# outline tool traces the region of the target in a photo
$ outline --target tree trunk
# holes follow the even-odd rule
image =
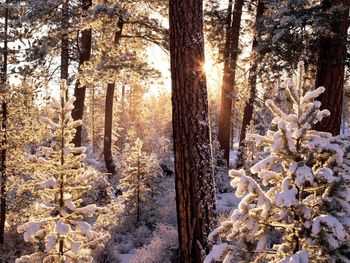
[[[78,120],[83,118],[84,107],[86,88],[85,86],[80,87],[80,83],[78,79],[75,85],[74,96],[76,97],[76,101],[74,103],[74,108],[72,112],[72,116],[74,120]],[[81,45],[79,57],[79,69],[86,61],[90,60],[91,53],[92,29],[88,29],[83,31],[82,30],[81,41]],[[75,136],[72,141],[76,147],[80,147],[82,142],[82,125],[77,127]],[[83,12],[89,9],[92,4],[92,0],[82,0],[82,8]]]
[[[112,134],[113,112],[113,100],[115,85],[115,81],[112,83],[108,83],[107,86],[106,100],[105,111],[105,122],[104,145],[104,157],[107,171],[112,174],[116,173],[115,172],[115,166],[113,161],[112,150]],[[116,46],[119,44],[124,24],[124,20],[120,17],[117,24],[117,28],[114,36],[114,43]]]
[[[69,23],[69,4],[68,0],[64,0],[62,4],[62,9],[61,14],[62,18],[61,25],[61,56],[60,73],[60,77],[61,79],[65,79],[67,82],[67,87],[68,87],[68,82],[69,54],[69,41],[68,37]],[[68,99],[68,88],[67,88],[66,93],[66,99]]]
[[[206,81],[203,65],[205,61],[204,56],[203,13],[203,0],[170,0],[170,44],[172,88],[173,122],[176,184],[176,197],[178,224],[180,262],[186,263],[193,262],[202,262],[204,257],[210,246],[207,239],[208,235],[216,224],[215,195],[211,149]]]
[[[349,14],[349,8],[350,0],[331,0],[327,1],[323,1],[323,3],[327,9],[337,5],[345,7],[345,10],[337,18],[332,20],[332,29],[335,34],[333,37],[321,37],[319,47],[319,56],[318,61],[315,87],[324,86],[326,91],[319,97],[319,100],[322,104],[321,108],[330,110],[331,116],[326,118],[315,126],[318,131],[330,132],[334,135],[339,135],[341,122],[344,79],[344,72],[346,56],[346,51],[347,31],[349,24],[348,16]]]
[[[240,134],[239,145],[241,147],[245,138],[246,134],[246,130],[251,121],[253,116],[253,112],[254,102],[256,94],[257,71],[258,59],[254,57],[251,61],[249,76],[249,80],[250,90],[249,99],[246,104],[244,110],[242,125]],[[252,46],[253,53],[258,45],[259,34],[258,32],[259,18],[263,15],[264,11],[264,4],[262,0],[258,0],[258,4],[256,12],[255,29],[256,30]]]
[[[6,132],[7,112],[7,104],[5,100],[2,103],[2,118],[1,125],[3,134],[4,132],[3,138],[1,144],[2,149],[1,150],[1,162],[0,173],[1,177],[0,184],[0,244],[3,244],[4,242],[5,225],[7,208],[6,191],[7,174],[6,173],[6,152],[7,136]],[[9,15],[8,0],[6,0],[5,4],[4,25],[4,34],[3,57],[3,64],[1,78],[1,92],[6,92],[5,88],[7,84],[7,75],[8,53],[8,21]]]
[[[218,140],[222,149],[224,150],[224,158],[229,165],[230,140],[231,136],[231,121],[232,103],[232,99],[234,95],[234,91],[236,70],[236,65],[238,54],[239,36],[243,3],[243,0],[236,0],[232,12],[232,0],[229,0],[228,10],[228,14],[226,22],[226,40],[224,54],[224,68],[222,85],[221,96],[221,102],[219,120],[219,129]]]
[[[115,166],[113,161],[112,150],[112,135],[113,107],[115,84],[115,82],[111,83],[108,83],[106,95],[105,108],[105,118],[104,139],[104,148],[103,150],[106,167],[108,173],[114,174],[115,172]]]

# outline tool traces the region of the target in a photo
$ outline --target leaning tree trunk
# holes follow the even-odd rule
[[[60,77],[61,79],[65,79],[67,82],[67,87],[68,85],[68,80],[69,72],[68,74],[69,62],[69,41],[68,37],[69,23],[69,4],[68,0],[64,0],[62,4],[61,17],[61,48],[61,56],[60,73]],[[68,97],[68,88],[66,91],[66,100]]]
[[[115,85],[115,81],[112,83],[108,83],[107,86],[106,100],[105,111],[105,122],[104,143],[104,147],[103,151],[105,162],[106,168],[109,173],[114,174],[115,172],[115,166],[113,161],[112,148],[112,134],[113,112],[113,100]],[[115,46],[118,46],[121,36],[124,24],[124,21],[122,17],[120,17],[117,24],[117,29],[114,36],[114,42]]]
[[[235,81],[236,69],[236,65],[238,54],[239,36],[243,3],[243,0],[236,0],[232,12],[232,0],[229,0],[227,20],[226,21],[226,35],[224,55],[224,68],[221,92],[221,102],[219,118],[219,129],[218,140],[222,149],[224,150],[224,158],[229,165],[229,160],[231,132],[231,122],[232,102],[232,98],[234,94]]]
[[[1,125],[3,136],[1,143],[1,157],[0,176],[1,174],[0,183],[0,244],[3,244],[4,242],[5,225],[7,208],[6,191],[7,174],[6,173],[6,152],[7,136],[6,132],[7,112],[7,104],[5,100],[2,103],[1,108],[2,114]],[[7,83],[7,75],[8,53],[8,26],[9,10],[8,6],[9,2],[7,0],[5,1],[4,24],[4,34],[3,57],[3,63],[1,75],[1,88],[0,92],[5,92],[5,88]]]
[[[105,118],[104,139],[104,147],[103,151],[107,172],[113,174],[115,173],[115,166],[113,161],[112,150],[112,136],[113,104],[114,98],[115,82],[111,83],[108,83],[107,88],[106,96],[105,113]]]
[[[172,88],[173,122],[176,186],[176,198],[178,225],[180,262],[202,262],[205,254],[209,250],[208,235],[216,224],[215,200],[209,122],[206,81],[205,73],[203,72],[204,56],[203,13],[203,0],[170,0],[170,44]]]
[[[74,103],[74,108],[72,112],[72,116],[74,120],[84,119],[83,118],[84,106],[86,90],[86,86],[80,86],[80,82],[81,81],[77,80],[75,85],[74,96],[76,97],[76,101]],[[79,58],[79,69],[86,61],[90,60],[91,53],[92,29],[87,29],[82,31],[81,40],[81,44]],[[78,127],[77,127],[75,136],[72,141],[76,147],[80,147],[82,142],[82,124]],[[84,13],[92,4],[92,0],[82,0],[82,9]]]
[[[246,130],[248,126],[251,122],[253,116],[253,112],[254,102],[256,94],[257,71],[259,54],[255,54],[257,55],[254,59],[253,57],[250,67],[249,77],[249,81],[250,91],[249,98],[245,106],[240,136],[239,142],[239,146],[242,146],[246,136]],[[256,49],[258,45],[259,33],[258,34],[259,18],[263,15],[264,11],[264,4],[263,0],[258,0],[257,11],[256,9],[255,28],[255,34],[254,39],[252,45],[252,51],[257,53]]]
[[[330,110],[331,116],[318,123],[315,128],[320,131],[329,132],[335,135],[339,135],[340,131],[342,111],[342,107],[344,79],[344,74],[346,55],[347,32],[349,24],[349,8],[350,0],[329,0],[327,1],[323,1],[326,7],[331,8],[337,5],[343,6],[345,8],[343,12],[332,21],[332,29],[335,34],[333,37],[321,37],[319,48],[319,55],[317,68],[316,87],[323,86],[325,87],[325,91],[319,98],[322,108]]]

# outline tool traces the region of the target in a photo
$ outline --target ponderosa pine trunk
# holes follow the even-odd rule
[[[170,49],[172,82],[173,128],[175,162],[176,198],[179,240],[179,262],[188,263],[201,263],[210,246],[207,239],[208,235],[216,224],[215,195],[211,149],[206,80],[203,68],[204,61],[203,8],[203,0],[170,0],[169,10],[170,30]]]
[[[256,92],[257,72],[258,60],[257,56],[252,59],[250,67],[249,78],[249,82],[250,89],[249,98],[245,105],[244,112],[241,129],[239,142],[239,146],[242,146],[245,139],[247,126],[249,126],[253,117],[253,111]],[[257,11],[256,9],[255,28],[255,34],[254,39],[252,45],[252,51],[257,53],[256,48],[258,45],[259,34],[258,32],[259,18],[263,15],[264,11],[264,4],[263,0],[258,0]]]
[[[105,162],[106,168],[108,173],[115,174],[115,167],[113,159],[112,150],[112,140],[113,108],[115,84],[114,80],[113,83],[108,83],[107,86],[106,100],[105,109],[105,117],[104,140],[104,147],[103,151]],[[114,37],[114,42],[115,46],[118,46],[121,36],[124,24],[124,20],[121,16],[118,20],[117,27]]]
[[[221,91],[221,101],[219,119],[219,128],[218,139],[221,148],[224,152],[224,158],[229,165],[230,144],[231,134],[231,119],[232,107],[235,85],[236,66],[239,49],[239,36],[242,12],[243,4],[243,0],[236,0],[233,7],[232,0],[229,1],[226,23],[226,34],[224,54],[224,67]]]
[[[112,134],[113,112],[114,93],[115,87],[115,82],[111,83],[107,83],[107,88],[105,106],[105,117],[104,138],[104,146],[103,151],[106,168],[108,173],[113,174],[115,173],[115,167],[113,159],[112,150]]]
[[[315,87],[324,86],[326,91],[322,94],[321,94],[318,100],[321,102],[321,108],[330,110],[331,116],[326,118],[315,126],[318,131],[330,132],[334,135],[339,135],[341,123],[344,80],[344,75],[346,55],[347,32],[349,24],[349,10],[350,0],[328,0],[323,2],[326,10],[337,5],[344,7],[342,14],[333,19],[331,27],[335,35],[328,37],[321,37],[319,45],[319,54]]]
[[[77,80],[75,85],[74,96],[76,97],[76,101],[74,103],[74,108],[72,112],[72,116],[74,120],[83,119],[84,107],[85,102],[86,86],[81,86],[79,80]],[[81,44],[79,56],[79,69],[85,62],[90,60],[91,53],[92,31],[91,29],[87,29],[82,31],[81,40]],[[75,136],[72,141],[76,147],[80,147],[82,143],[82,124],[76,128],[76,132]],[[82,0],[82,9],[84,13],[90,8],[92,4],[92,0]]]
[[[62,33],[61,40],[61,56],[60,73],[60,77],[61,79],[65,79],[67,81],[67,85],[68,87],[68,80],[69,72],[68,74],[69,64],[69,41],[68,37],[69,23],[69,2],[68,0],[64,0],[62,3],[61,18],[61,35]],[[67,87],[66,93],[66,99],[68,99],[68,89]]]
[[[7,208],[6,189],[7,178],[6,169],[6,153],[7,137],[6,133],[7,111],[7,105],[6,101],[3,101],[1,107],[2,114],[1,125],[3,136],[1,143],[1,157],[0,176],[1,174],[0,183],[0,244],[4,244],[5,225]],[[3,62],[1,76],[1,92],[5,92],[5,88],[7,84],[7,77],[8,55],[8,23],[9,15],[8,0],[5,1],[4,24],[4,31],[3,58]]]

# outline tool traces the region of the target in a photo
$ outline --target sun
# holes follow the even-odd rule
[[[209,92],[216,92],[220,89],[222,80],[221,81],[222,67],[222,63],[220,63],[216,62],[212,55],[208,54],[206,54],[206,60],[203,66],[203,68],[206,74],[207,84]]]

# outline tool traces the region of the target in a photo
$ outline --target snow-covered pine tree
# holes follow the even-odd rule
[[[154,199],[157,194],[157,185],[159,181],[161,173],[160,174],[159,162],[157,156],[153,154],[147,154],[142,150],[143,144],[141,140],[138,137],[133,144],[127,144],[123,152],[127,156],[125,160],[125,168],[122,174],[122,178],[118,187],[122,192],[122,198],[124,202],[126,215],[132,217],[136,225],[140,223],[142,218],[148,217],[148,222],[150,219],[150,213],[154,207]],[[147,210],[148,214],[144,214]]]
[[[305,92],[304,73],[304,64],[300,61],[295,79],[287,81],[286,88],[293,102],[293,111],[288,116],[270,100],[266,100],[266,105],[274,115],[273,123],[277,129],[267,131],[266,136],[251,134],[247,136],[259,145],[264,145],[266,151],[270,152],[269,156],[252,166],[250,171],[260,179],[255,180],[242,170],[231,170],[229,175],[233,178],[231,185],[236,188],[236,197],[242,197],[241,201],[230,217],[211,233],[211,237],[218,235],[224,238],[227,242],[215,246],[204,262],[207,263],[214,261],[233,262],[257,262],[299,263],[316,262],[349,262],[350,245],[350,179],[349,172],[345,169],[338,169],[343,165],[344,147],[348,142],[341,144],[330,133],[319,132],[312,129],[313,125],[330,114],[328,110],[320,110],[320,102],[314,100],[325,90],[322,86],[313,91]]]
[[[66,83],[62,80],[61,93],[61,103],[54,98],[49,106],[52,118],[42,117],[41,121],[47,125],[50,131],[51,137],[46,145],[41,147],[36,156],[30,156],[37,164],[37,168],[28,182],[28,187],[31,187],[33,194],[37,193],[37,203],[36,208],[30,221],[18,227],[18,232],[23,233],[25,241],[39,244],[38,252],[17,259],[16,263],[43,262],[91,262],[90,248],[105,239],[107,237],[93,231],[91,225],[85,221],[85,217],[92,217],[99,208],[94,204],[82,206],[82,195],[90,189],[89,182],[92,178],[86,173],[82,162],[85,157],[85,147],[76,147],[71,142],[74,136],[76,127],[82,124],[81,120],[73,121],[71,114],[73,108],[74,96],[66,102],[65,97]]]

